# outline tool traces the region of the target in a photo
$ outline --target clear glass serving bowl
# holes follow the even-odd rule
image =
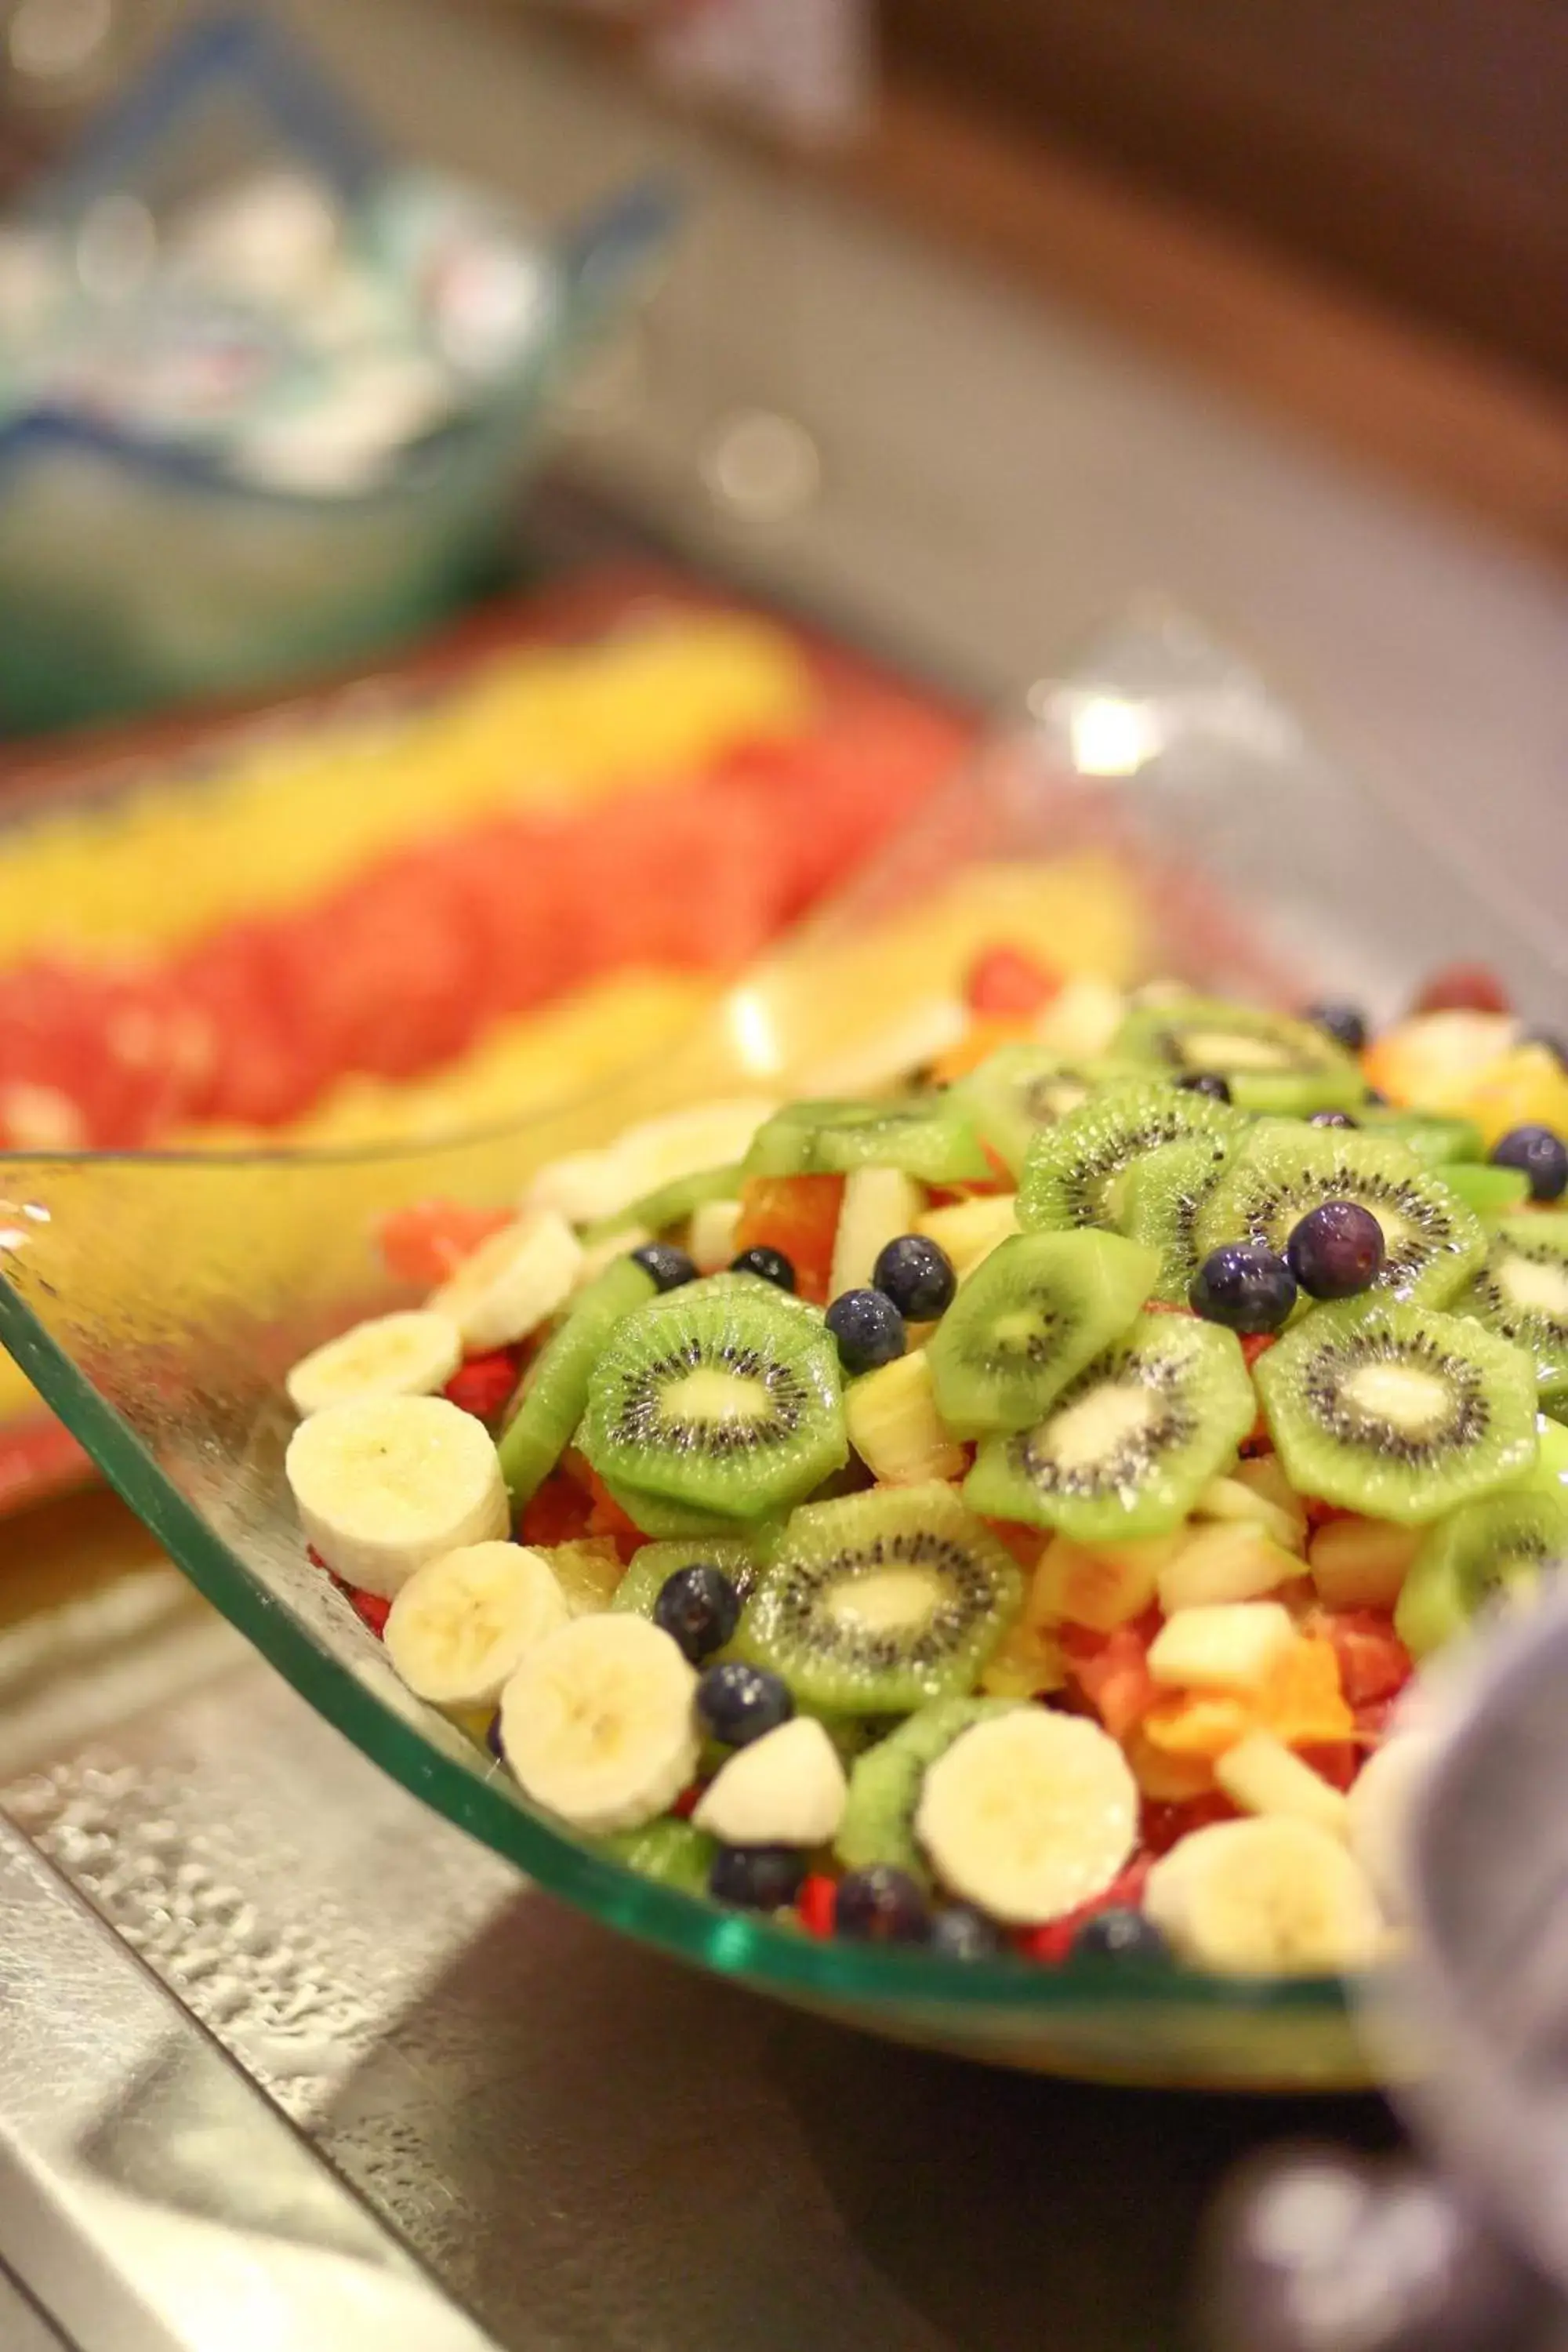
[[[1290,995],[1319,982],[1387,1008],[1421,967],[1464,949],[1494,962],[1532,1015],[1551,1017],[1563,975],[1311,751],[1257,683],[1178,621],[1124,629],[1067,684],[1036,694],[1031,729],[1000,741],[852,888],[766,962],[662,1066],[512,1129],[431,1148],[332,1155],[11,1157],[0,1164],[0,1338],[195,1584],[321,1713],[403,1784],[567,1901],[675,1956],[870,2031],[1011,2065],[1137,2083],[1268,2088],[1342,2088],[1366,2074],[1342,1987],[1328,1981],[1249,1982],[1087,1961],[1051,1970],[1013,1958],[978,1964],[810,1937],[641,1878],[592,1852],[523,1802],[507,1775],[448,1721],[405,1693],[345,1600],[306,1559],[280,1469],[291,1420],[278,1386],[284,1367],[326,1332],[395,1296],[374,1256],[374,1223],[388,1208],[430,1195],[505,1202],[545,1160],[605,1139],[634,1117],[736,1086],[865,1083],[938,1034],[968,957],[988,939],[1034,937],[1046,952],[1086,880],[1110,859],[1131,877],[1146,919],[1142,967],[1250,995]]]

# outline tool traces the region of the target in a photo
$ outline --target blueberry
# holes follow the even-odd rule
[[[701,1675],[696,1690],[696,1709],[700,1724],[713,1738],[732,1748],[744,1747],[791,1718],[795,1710],[792,1694],[780,1676],[736,1659],[710,1666]]]
[[[1217,1073],[1199,1072],[1184,1076],[1177,1081],[1179,1088],[1221,1102],[1229,1103],[1232,1098],[1231,1087],[1225,1076]]]
[[[670,1244],[653,1242],[630,1252],[633,1262],[643,1267],[652,1276],[659,1292],[667,1292],[689,1283],[697,1276],[697,1268],[693,1260],[687,1253]]]
[[[890,1300],[901,1316],[911,1321],[927,1321],[941,1316],[951,1304],[958,1284],[953,1264],[938,1244],[920,1234],[909,1234],[889,1241],[878,1255],[872,1275],[872,1286]]]
[[[1368,1027],[1364,1014],[1355,1006],[1344,1002],[1331,1001],[1310,1006],[1304,1016],[1352,1054],[1359,1054],[1367,1044]]]
[[[1296,1302],[1297,1285],[1289,1268],[1283,1260],[1259,1244],[1248,1242],[1225,1244],[1205,1258],[1189,1289],[1189,1303],[1199,1316],[1244,1335],[1275,1331],[1284,1323]]]
[[[662,1585],[654,1604],[653,1621],[674,1639],[686,1657],[697,1664],[731,1639],[741,1613],[741,1598],[733,1583],[717,1567],[707,1563],[693,1563],[674,1572]]]
[[[1168,1963],[1172,1957],[1171,1947],[1162,1930],[1136,1908],[1115,1906],[1093,1915],[1079,1930],[1070,1948],[1072,1958],[1131,1959],[1153,1964]]]
[[[792,1261],[782,1252],[765,1245],[758,1245],[746,1250],[733,1259],[731,1271],[752,1274],[788,1293],[796,1291],[796,1274]]]
[[[918,1943],[925,1941],[930,1919],[924,1895],[917,1882],[907,1873],[891,1865],[876,1864],[849,1872],[837,1885],[833,1923],[838,1934],[859,1940],[887,1943]]]
[[[1343,1109],[1331,1108],[1320,1110],[1311,1114],[1308,1122],[1315,1127],[1345,1129],[1357,1129],[1360,1123]]]
[[[1524,1125],[1508,1131],[1494,1147],[1489,1157],[1494,1164],[1521,1171],[1529,1179],[1532,1199],[1543,1202],[1559,1199],[1568,1186],[1568,1147],[1552,1129],[1538,1125]]]
[[[979,1911],[966,1905],[954,1905],[939,1911],[931,1921],[928,1937],[930,1948],[945,1956],[964,1960],[983,1959],[997,1956],[1003,1949],[1002,1937],[994,1925]]]
[[[843,1292],[827,1309],[825,1322],[837,1342],[843,1369],[852,1376],[868,1372],[905,1354],[907,1336],[904,1319],[890,1299],[878,1289],[865,1288]]]
[[[1384,1266],[1385,1253],[1384,1234],[1375,1215],[1359,1203],[1346,1200],[1331,1200],[1320,1204],[1299,1222],[1289,1235],[1286,1253],[1289,1267],[1301,1289],[1319,1300],[1347,1298],[1369,1288]]]
[[[504,1753],[501,1743],[500,1729],[500,1716],[499,1708],[492,1717],[486,1732],[486,1746],[492,1756],[499,1761],[504,1761]]]
[[[774,1911],[793,1904],[806,1875],[806,1856],[797,1849],[773,1844],[721,1847],[710,1869],[709,1890],[716,1899],[753,1910]]]

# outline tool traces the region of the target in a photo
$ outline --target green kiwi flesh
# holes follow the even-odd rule
[[[694,1829],[689,1822],[665,1817],[633,1830],[617,1832],[589,1841],[594,1850],[640,1875],[692,1894],[707,1894],[710,1869],[719,1849],[712,1836]]]
[[[1233,1108],[1154,1080],[1107,1092],[1036,1136],[1028,1150],[1018,1194],[1017,1215],[1023,1230],[1062,1230],[1083,1225],[1121,1227],[1127,1172],[1151,1152],[1180,1139],[1207,1136],[1222,1145],[1243,1131],[1245,1119]]]
[[[1113,1055],[1163,1068],[1174,1077],[1208,1073],[1226,1076],[1236,1106],[1263,1113],[1300,1117],[1321,1108],[1352,1109],[1364,1099],[1367,1086],[1354,1059],[1315,1024],[1278,1013],[1198,996],[1179,995],[1135,1007],[1110,1045]]]
[[[1036,1133],[1053,1126],[1113,1084],[1136,1082],[1143,1074],[1133,1066],[1102,1062],[1068,1062],[1042,1046],[1022,1041],[1000,1048],[952,1087],[952,1098],[972,1112],[982,1139],[994,1150],[1016,1179],[1021,1171],[1029,1144]]]
[[[1543,1570],[1568,1567],[1568,1497],[1527,1490],[1496,1495],[1462,1507],[1431,1528],[1409,1570],[1394,1612],[1394,1629],[1416,1659],[1424,1658],[1465,1631],[1483,1606],[1501,1596],[1522,1601],[1532,1595]]]
[[[1373,1295],[1316,1308],[1257,1361],[1255,1375],[1271,1434],[1290,1483],[1298,1492],[1366,1516],[1416,1525],[1429,1523],[1459,1505],[1521,1479],[1536,1459],[1536,1393],[1532,1367],[1521,1350],[1473,1320]]]
[[[1069,1381],[1134,1319],[1160,1270],[1157,1253],[1119,1235],[1086,1229],[1021,1235],[1002,1242],[968,1276],[927,1345],[927,1355],[938,1412],[949,1430],[960,1438],[1025,1427],[1037,1421]]]
[[[732,1198],[738,1193],[742,1178],[739,1162],[678,1178],[612,1214],[591,1223],[584,1229],[583,1239],[591,1245],[634,1228],[658,1235],[686,1221],[696,1208],[715,1200]]]
[[[1003,1699],[959,1698],[931,1702],[917,1709],[893,1732],[858,1758],[850,1770],[846,1808],[834,1849],[837,1859],[849,1870],[882,1864],[903,1869],[923,1885],[930,1876],[914,1833],[914,1819],[925,1774],[961,1734],[980,1721],[1016,1711],[1019,1702]]]
[[[532,1496],[570,1444],[585,1408],[591,1371],[619,1322],[657,1297],[653,1277],[628,1256],[614,1261],[581,1290],[525,1373],[517,1403],[498,1444],[500,1465],[512,1504],[520,1508]]]
[[[746,1291],[711,1291],[693,1284],[661,1297],[619,1321],[592,1370],[579,1445],[595,1469],[614,1486],[704,1511],[752,1519],[790,1507],[848,1458],[837,1351],[825,1328],[780,1292],[765,1299]]]
[[[1196,1222],[1221,1180],[1226,1162],[1226,1149],[1218,1138],[1194,1137],[1160,1147],[1132,1165],[1126,1174],[1122,1203],[1122,1225],[1128,1236],[1160,1251],[1162,1265],[1149,1295],[1167,1303],[1184,1305],[1200,1263],[1195,1243]]]
[[[1442,1164],[1439,1172],[1444,1182],[1454,1194],[1482,1218],[1502,1215],[1523,1206],[1531,1196],[1530,1180],[1523,1171],[1488,1163],[1454,1162]]]
[[[794,1102],[779,1111],[758,1129],[743,1168],[747,1175],[787,1176],[806,1173],[847,1173],[865,1167],[890,1167],[922,1181],[942,1184],[983,1181],[994,1176],[969,1108],[944,1093],[863,1102],[831,1100]]]
[[[715,1538],[653,1541],[642,1546],[634,1555],[610,1604],[612,1611],[651,1617],[659,1593],[671,1575],[699,1564],[716,1568],[731,1582],[743,1603],[756,1582],[763,1544],[728,1536]]]
[[[1358,1202],[1375,1215],[1384,1235],[1385,1257],[1376,1286],[1398,1297],[1438,1305],[1450,1297],[1476,1272],[1485,1255],[1485,1237],[1479,1221],[1437,1172],[1425,1167],[1399,1143],[1358,1132],[1271,1119],[1255,1126],[1232,1154],[1223,1179],[1196,1221],[1195,1239],[1199,1258],[1225,1244],[1251,1239],[1283,1255],[1293,1226],[1324,1202],[1342,1199]]]
[[[793,1516],[743,1613],[734,1646],[739,1654],[780,1674],[801,1706],[850,1713],[894,1713],[968,1691],[1022,1605],[1024,1578],[1012,1555],[942,1483],[882,1489],[807,1507]]]
[[[1550,1402],[1568,1393],[1568,1214],[1537,1213],[1505,1219],[1489,1236],[1485,1261],[1470,1285],[1453,1303],[1452,1312],[1474,1317],[1531,1357],[1542,1397]]]
[[[1164,1532],[1180,1524],[1205,1486],[1230,1464],[1256,1418],[1256,1398],[1236,1335],[1190,1316],[1145,1313],[1072,1383],[1040,1423],[1026,1431],[985,1439],[963,1486],[963,1498],[983,1515],[1053,1528],[1086,1542]]]
[[[1443,1167],[1455,1162],[1473,1163],[1485,1160],[1485,1142],[1480,1129],[1471,1121],[1449,1115],[1420,1113],[1381,1105],[1363,1104],[1354,1110],[1358,1125],[1366,1132],[1399,1141],[1426,1166]]]

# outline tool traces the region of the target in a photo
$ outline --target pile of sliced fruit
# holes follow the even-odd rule
[[[1355,1970],[1376,1962],[1400,1925],[1397,1823],[1425,1735],[1393,1712],[1415,1667],[1499,1597],[1521,1598],[1567,1550],[1568,1295],[1568,1146],[1539,1119],[1488,1135],[1456,1081],[1441,1111],[1389,1102],[1386,1083],[1443,1022],[1507,1019],[1477,1007],[1429,1009],[1373,1043],[1343,1006],[1297,1018],[1177,992],[1061,989],[1012,949],[985,959],[966,1047],[883,1099],[709,1104],[542,1171],[515,1216],[437,1206],[395,1219],[383,1241],[398,1272],[440,1278],[426,1306],[357,1326],[294,1367],[288,1475],[312,1553],[349,1591],[409,1686],[485,1740],[532,1803],[642,1873],[827,1934],[984,1955],[1261,1973]]]

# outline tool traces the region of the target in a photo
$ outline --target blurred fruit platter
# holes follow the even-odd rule
[[[969,719],[833,646],[652,571],[616,569],[495,609],[399,671],[339,687],[265,717],[151,730],[33,764],[15,761],[0,792],[0,1146],[16,1151],[342,1147],[427,1139],[514,1119],[644,1058],[693,1019],[712,991],[868,855],[957,764],[974,736]],[[7,1362],[0,1374],[0,1509],[87,1475],[86,1461]]]

